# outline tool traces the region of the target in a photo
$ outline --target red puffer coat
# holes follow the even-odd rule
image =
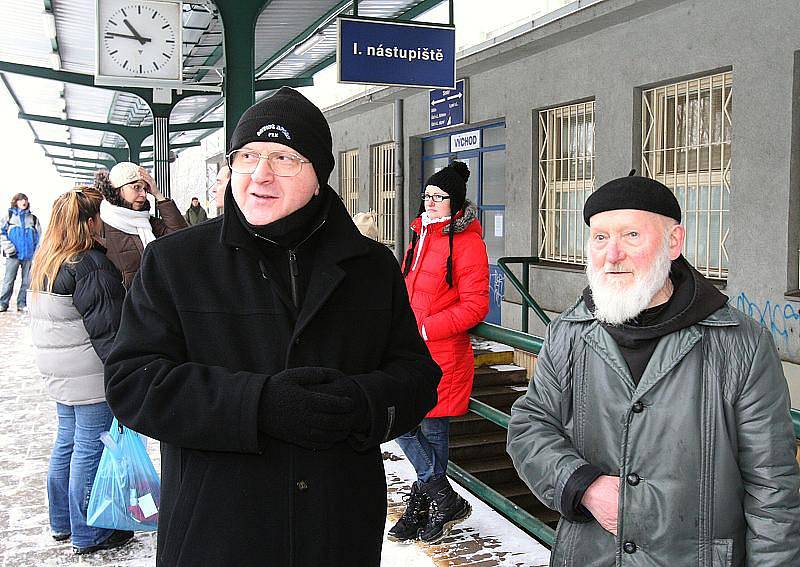
[[[483,320],[489,309],[489,282],[488,259],[476,207],[467,201],[467,207],[454,219],[455,231],[453,240],[452,289],[446,283],[446,267],[449,254],[449,222],[428,225],[425,238],[417,243],[421,250],[414,250],[411,269],[405,280],[412,308],[421,334],[424,327],[427,345],[433,358],[442,370],[443,375],[438,387],[438,403],[425,417],[461,416],[467,411],[474,375],[474,357],[467,330]],[[423,221],[418,217],[410,226],[416,233],[421,234]]]

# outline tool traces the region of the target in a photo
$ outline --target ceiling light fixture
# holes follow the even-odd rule
[[[306,53],[325,39],[324,33],[320,31],[317,31],[307,39],[301,43],[295,46],[293,53],[298,56]]]
[[[56,26],[55,17],[53,13],[49,11],[43,11],[42,16],[47,37],[50,39],[56,39],[57,35],[57,30]]]

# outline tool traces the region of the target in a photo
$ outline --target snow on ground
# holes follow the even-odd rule
[[[448,537],[444,538],[439,544],[430,546],[419,542],[412,544],[399,544],[390,542],[384,543],[384,554],[400,545],[422,548],[435,560],[436,565],[494,565],[506,567],[525,567],[546,566],[549,561],[549,550],[517,527],[461,486],[451,481],[456,491],[472,505],[473,511],[470,517],[460,524],[456,525]],[[401,497],[407,493],[415,475],[413,468],[395,441],[382,445],[389,496],[389,515],[395,522],[405,508]]]

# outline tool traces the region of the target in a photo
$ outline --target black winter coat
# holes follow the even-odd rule
[[[379,444],[411,430],[435,404],[440,373],[419,335],[399,268],[389,249],[360,235],[339,199],[333,199],[326,222],[309,242],[317,248],[297,324],[288,318],[274,287],[272,274],[261,274],[257,245],[234,213],[161,238],[149,245],[125,303],[122,326],[106,366],[107,400],[123,424],[162,441],[162,498],[159,522],[157,565],[378,567],[386,512],[386,483]],[[325,450],[309,450],[258,432],[259,397],[272,374],[302,366],[330,367],[351,375],[365,395],[370,411],[368,432]]]

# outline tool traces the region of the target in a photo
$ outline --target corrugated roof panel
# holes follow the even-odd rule
[[[53,12],[55,16],[59,50],[61,54],[63,70],[93,74],[95,69],[94,53],[95,29],[95,0],[52,0]]]
[[[15,62],[23,62],[27,64],[48,67],[50,63],[49,55],[52,51],[51,41],[46,36],[44,20],[42,16],[44,5],[42,1],[22,0],[2,0],[2,22],[0,26],[0,59]]]

